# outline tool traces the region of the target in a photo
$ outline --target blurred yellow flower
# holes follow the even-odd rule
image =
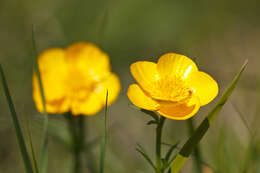
[[[132,74],[138,84],[133,84],[129,86],[127,94],[132,103],[138,107],[148,110],[155,111],[168,118],[178,120],[184,120],[189,118],[196,114],[201,106],[206,105],[216,97],[218,93],[218,86],[215,80],[207,74],[199,70],[194,62],[186,56],[173,53],[168,53],[160,57],[157,63],[145,61],[139,61],[132,64],[130,68]]]
[[[38,61],[46,102],[46,109],[48,113],[62,113],[71,111],[73,115],[77,115],[81,114],[88,115],[93,115],[100,111],[104,107],[106,98],[106,93],[108,89],[108,105],[115,101],[120,91],[120,83],[119,78],[115,74],[111,72],[111,69],[108,55],[100,50],[97,46],[91,43],[80,42],[72,45],[66,49],[54,48],[46,50],[39,56]],[[37,109],[41,112],[43,112],[43,106],[36,74],[33,74],[33,96]]]

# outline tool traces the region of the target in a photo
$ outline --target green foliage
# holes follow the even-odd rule
[[[32,30],[32,37],[33,53],[33,57],[35,57],[34,70],[35,73],[37,77],[39,86],[40,88],[41,97],[43,105],[44,126],[43,131],[43,142],[41,154],[40,172],[42,173],[46,173],[47,171],[48,153],[48,118],[48,114],[46,110],[46,101],[45,99],[43,86],[42,82],[39,68],[38,64],[38,60],[37,57],[38,57],[36,44],[35,35],[35,28],[33,25]]]
[[[4,92],[6,97],[13,122],[13,123],[15,130],[17,138],[22,156],[26,170],[27,173],[33,173],[33,168],[30,159],[29,154],[28,154],[24,139],[23,135],[16,112],[12,99],[10,95],[8,87],[3,70],[1,64],[0,65],[0,70],[1,84],[2,82]]]
[[[36,157],[33,145],[32,135],[31,132],[30,123],[27,116],[26,117],[25,119],[27,120],[25,122],[28,136],[30,148],[31,150],[32,159],[34,170],[35,173],[39,173],[39,171]]]
[[[136,149],[145,159],[153,168],[156,172],[156,168],[154,164],[148,155],[143,147],[139,144],[137,144]]]

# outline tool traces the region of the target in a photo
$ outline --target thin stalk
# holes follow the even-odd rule
[[[77,117],[74,116],[72,117],[74,122],[73,121],[74,129],[74,135],[73,139],[74,143],[74,156],[75,162],[74,169],[74,173],[81,173],[82,171],[81,154],[82,148],[82,144],[83,142],[82,137],[84,134],[84,120],[82,115],[81,115]]]
[[[33,168],[30,159],[27,149],[24,139],[23,134],[16,112],[12,99],[10,94],[3,70],[1,64],[0,65],[0,75],[1,83],[3,86],[4,93],[6,97],[10,112],[13,123],[15,129],[16,135],[20,149],[21,154],[23,159],[26,170],[27,173],[33,173]]]
[[[161,154],[161,143],[162,131],[165,120],[165,119],[162,115],[159,119],[159,122],[156,129],[156,173],[162,173],[162,169]]]
[[[85,157],[87,161],[86,164],[86,166],[89,171],[89,172],[94,173],[98,172],[97,171],[95,160],[94,161],[95,156],[93,154],[92,149],[91,151],[92,145],[88,145],[90,144],[88,142],[85,146],[85,142],[82,149],[82,151],[83,149],[85,153]],[[87,131],[84,130],[85,134],[84,132],[84,138],[82,139],[88,139],[88,134],[89,130],[87,125],[86,129],[87,127]],[[88,124],[87,118],[84,118],[84,124]]]
[[[106,95],[105,110],[104,123],[102,136],[101,140],[100,151],[100,173],[104,173],[105,167],[105,159],[106,151],[107,135],[107,121],[108,105],[108,89]]]
[[[201,154],[199,146],[199,143],[194,149],[194,158],[195,156],[194,161],[195,169],[197,173],[202,173],[201,162]],[[190,119],[186,121],[188,126],[189,131],[189,135],[192,136],[195,130],[194,131],[194,127],[192,119]]]
[[[68,125],[71,133],[73,144],[73,156],[74,160],[73,173],[80,173],[82,172],[81,153],[84,147],[84,119],[83,115],[77,116],[79,117],[74,116],[70,113],[67,113],[65,116],[68,121]]]
[[[36,157],[33,145],[32,138],[31,130],[28,118],[29,117],[25,116],[25,124],[28,135],[29,142],[31,153],[32,162],[34,170],[34,173],[39,173],[39,171]]]
[[[32,43],[33,49],[32,54],[33,52],[33,57],[35,57],[34,69],[34,73],[36,74],[38,82],[38,84],[40,88],[41,99],[43,106],[44,125],[43,126],[43,143],[41,151],[41,158],[40,171],[41,173],[45,173],[47,172],[48,154],[48,115],[46,108],[46,102],[45,98],[43,85],[39,68],[38,59],[38,53],[36,45],[35,34],[35,28],[36,27],[32,26]]]

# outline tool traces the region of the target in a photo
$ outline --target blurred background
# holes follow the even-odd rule
[[[34,145],[36,149],[36,156],[40,159],[42,136],[42,127],[43,117],[36,111],[32,98],[32,86],[31,82],[34,57],[32,47],[32,26],[35,26],[35,37],[37,49],[39,53],[48,48],[55,47],[66,47],[73,43],[80,41],[89,41],[96,44],[109,54],[111,59],[112,69],[121,78],[122,90],[118,100],[109,108],[108,123],[108,145],[106,163],[106,173],[147,173],[152,171],[148,164],[135,149],[137,143],[141,144],[154,159],[155,127],[145,125],[151,118],[129,107],[130,102],[125,94],[129,84],[134,82],[129,70],[129,65],[138,60],[156,61],[162,53],[171,52],[183,54],[191,58],[195,58],[200,69],[208,73],[218,81],[220,89],[220,95],[239,70],[245,59],[249,59],[249,65],[231,98],[227,103],[215,122],[200,144],[203,163],[212,169],[205,169],[205,173],[212,171],[220,173],[253,173],[260,172],[260,140],[258,136],[260,119],[258,118],[260,85],[259,67],[260,63],[260,20],[259,1],[227,0],[210,1],[204,0],[191,1],[187,0],[163,0],[159,1],[141,0],[98,0],[94,1],[82,0],[0,0],[0,62],[4,68],[7,80],[13,100],[23,127],[26,116],[31,124]],[[0,173],[25,172],[22,160],[6,100],[1,87],[0,98]],[[49,118],[50,124],[49,157],[48,172],[53,173],[59,172],[70,173],[72,156],[66,147],[61,143],[59,138],[66,140],[68,135],[63,117],[55,115]],[[99,143],[102,130],[104,110],[96,116],[87,117],[87,136],[86,141],[89,145],[89,154],[85,155],[86,172],[91,172],[90,166],[98,168],[99,154]],[[188,139],[188,129],[185,121],[176,121],[167,119],[162,139],[165,143],[174,144],[180,141],[180,146]],[[193,119],[197,126],[213,106],[217,99],[215,101],[202,108]],[[182,173],[194,173],[192,156],[183,169]],[[169,146],[163,146],[166,150]]]

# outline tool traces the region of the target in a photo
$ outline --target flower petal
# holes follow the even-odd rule
[[[173,119],[176,120],[185,120],[191,117],[197,113],[200,107],[199,99],[195,97],[192,97],[188,103],[187,102],[181,103],[162,103],[159,109],[158,113],[167,118]]]
[[[64,97],[66,96],[62,97],[58,98],[58,97],[55,99],[50,99],[49,97],[47,100],[45,95],[46,105],[46,111],[49,113],[63,113],[69,111],[69,100]],[[38,81],[35,75],[33,77],[33,97],[36,107],[39,112],[43,112],[44,111],[41,94],[40,92],[40,88],[38,84]],[[43,89],[48,92],[43,93],[46,95],[45,93],[49,93],[50,93],[49,89],[45,89],[47,88]],[[50,94],[46,94],[48,95]]]
[[[74,44],[67,48],[66,51],[66,57],[70,65],[71,71],[78,71],[83,74],[84,74],[87,79],[88,77],[88,80],[92,79],[96,81],[100,81],[110,74],[110,66],[109,59],[108,55],[101,50],[95,45],[91,43],[80,42],[75,44]]]
[[[194,93],[200,100],[200,102],[202,106],[207,104],[210,102],[217,96],[218,92],[218,85],[216,81],[209,75],[203,72],[199,71],[191,75],[191,78],[186,82],[188,82],[187,84],[192,88]]]
[[[154,100],[145,94],[141,88],[136,84],[133,84],[129,86],[127,93],[127,95],[130,100],[134,105],[143,109],[150,110],[158,110],[159,104]]]
[[[133,76],[137,82],[141,87],[144,90],[150,94],[157,90],[156,83],[160,78],[158,73],[157,70],[157,64],[153,63],[154,62],[143,61],[139,61],[134,63],[129,67]]]
[[[66,64],[64,51],[61,49],[49,49],[41,54],[38,59],[39,69],[43,86],[44,94],[46,102],[46,104],[47,112],[52,113],[59,113],[67,110],[68,108],[67,102],[64,106],[63,102],[65,101],[66,92],[67,92],[66,88],[65,81],[67,77],[67,64]],[[38,109],[42,112],[43,110],[43,106],[41,100],[41,96],[38,82],[37,78],[35,74],[33,74],[33,97]]]
[[[157,64],[158,71],[161,76],[167,79],[168,78],[178,77],[182,79],[186,79],[187,78],[194,72],[198,71],[198,69],[196,65],[192,60],[187,57],[183,55],[172,53],[167,53],[160,57]]]
[[[113,73],[111,73],[104,81],[97,83],[95,89],[91,92],[90,96],[83,101],[76,102],[72,104],[72,112],[74,115],[81,114],[90,115],[94,115],[97,113],[105,106],[106,102],[106,94],[108,90],[108,105],[111,105],[116,99],[117,98],[121,88],[119,78]]]

